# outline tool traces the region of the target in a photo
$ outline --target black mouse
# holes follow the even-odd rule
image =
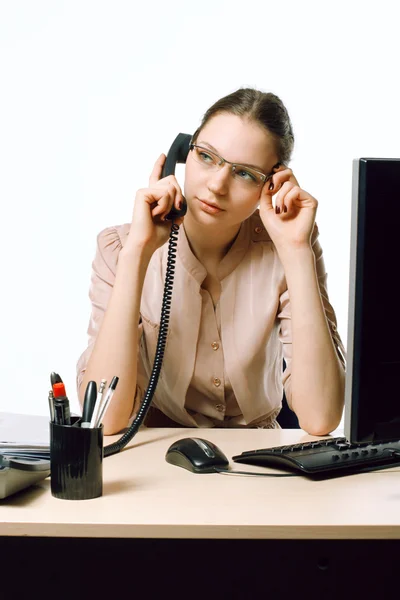
[[[206,440],[198,438],[184,438],[175,442],[169,447],[165,456],[166,461],[174,465],[182,467],[194,473],[207,473],[216,472],[214,468],[228,468],[229,461],[222,451],[214,444]]]

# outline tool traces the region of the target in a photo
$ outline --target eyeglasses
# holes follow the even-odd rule
[[[228,161],[210,149],[191,143],[189,148],[193,152],[193,156],[196,161],[207,168],[214,170],[222,168],[226,162],[231,165],[231,173],[233,177],[247,187],[261,187],[274,173],[267,174],[250,167]]]

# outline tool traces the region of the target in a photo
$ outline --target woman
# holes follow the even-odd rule
[[[314,435],[326,435],[339,425],[344,404],[345,352],[336,328],[336,317],[327,295],[325,269],[315,221],[318,201],[301,188],[288,165],[293,147],[293,133],[288,113],[278,96],[248,88],[240,89],[216,102],[206,113],[193,138],[186,164],[184,197],[175,176],[161,178],[165,154],[157,159],[147,188],[137,191],[131,224],[107,228],[99,234],[90,290],[92,314],[89,326],[89,344],[77,364],[77,384],[81,404],[88,381],[119,376],[119,384],[103,422],[106,435],[121,431],[136,413],[146,388],[153,363],[158,331],[171,222],[164,219],[174,204],[178,209],[185,197],[188,213],[174,222],[180,224],[169,330],[160,378],[153,400],[151,413],[157,422],[196,427],[276,427],[283,391],[303,430]]]

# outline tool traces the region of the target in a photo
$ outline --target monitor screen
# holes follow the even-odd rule
[[[400,159],[361,158],[353,161],[353,183],[351,225],[349,302],[344,426],[346,438],[351,442],[400,440],[400,313],[399,290],[400,268]]]

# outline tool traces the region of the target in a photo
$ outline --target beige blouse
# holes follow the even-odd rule
[[[221,284],[221,295],[215,309],[209,292],[200,287],[208,273],[191,251],[183,224],[179,231],[169,327],[162,368],[152,404],[175,422],[191,427],[238,427],[242,426],[277,427],[276,417],[279,413],[284,389],[289,403],[291,399],[291,361],[292,351],[290,302],[283,268],[276,250],[262,222],[258,210],[242,224],[238,236],[219,266],[218,274]],[[97,237],[97,251],[93,262],[89,296],[93,306],[88,329],[89,343],[77,363],[77,383],[78,391],[113,288],[119,253],[126,241],[130,224],[106,228]],[[146,273],[141,300],[139,331],[139,357],[136,401],[143,398],[152,369],[158,335],[168,249],[168,242],[153,254]],[[319,285],[327,320],[339,358],[345,367],[345,350],[337,330],[336,316],[328,298],[324,262],[318,238],[318,229],[315,224],[312,239]],[[287,367],[283,373],[283,357]]]

